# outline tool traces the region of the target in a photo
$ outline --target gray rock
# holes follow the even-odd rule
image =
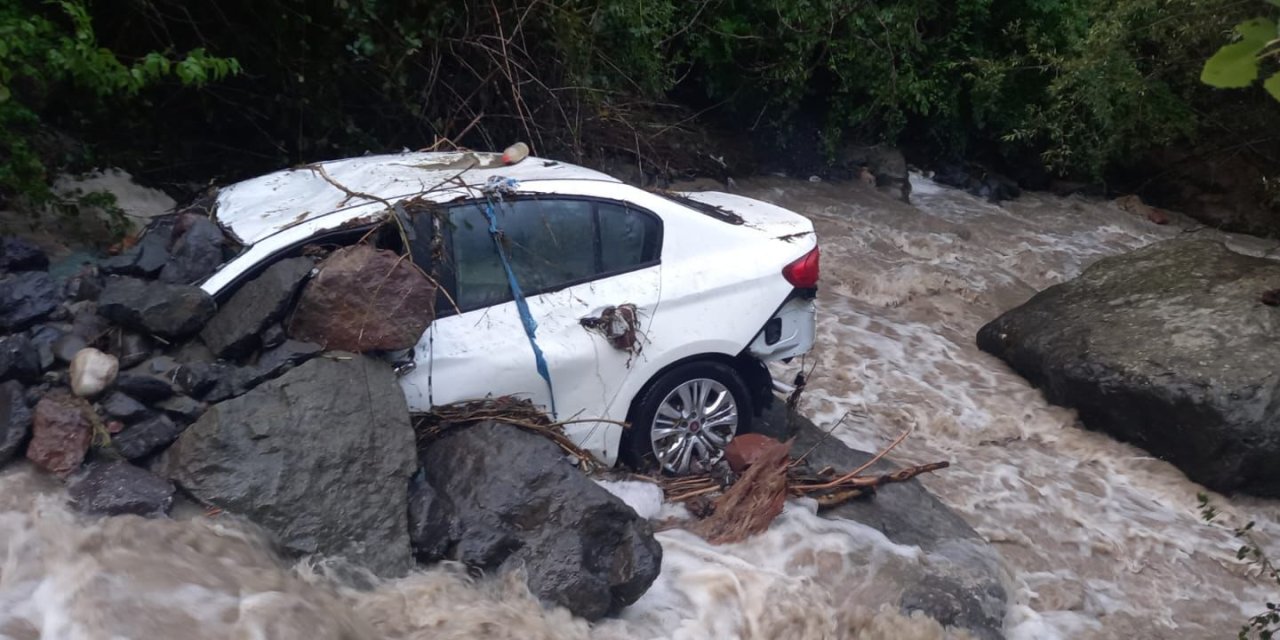
[[[280,323],[273,323],[263,330],[260,337],[263,349],[269,349],[280,345],[287,339],[287,335],[283,327]]]
[[[193,339],[186,342],[173,353],[173,357],[178,363],[187,364],[198,362],[212,362],[217,359],[210,349],[197,339]]]
[[[118,341],[113,341],[111,351],[118,357],[121,368],[130,368],[141,363],[151,356],[153,347],[151,341],[145,336],[130,332],[123,332]]]
[[[111,438],[112,445],[121,456],[130,460],[143,459],[164,449],[173,443],[183,433],[183,426],[176,424],[166,416],[155,416],[142,422],[129,426]]]
[[[404,396],[392,371],[384,362],[352,355],[349,359],[315,359],[245,395],[211,407],[158,461],[154,468],[200,500],[244,516],[274,533],[285,548],[300,554],[342,555],[383,576],[402,576],[412,566],[407,523],[407,488],[416,464],[413,433]]]
[[[55,359],[67,364],[73,361],[76,354],[88,346],[87,341],[80,335],[73,333],[68,333],[58,338],[51,346]]]
[[[883,145],[864,146],[858,145],[850,145],[844,149],[841,160],[845,167],[855,172],[864,165],[875,178],[877,187],[904,201],[908,201],[911,190],[907,163],[901,151],[895,148]]]
[[[1280,288],[1280,262],[1236,254],[1213,240],[1181,239],[1159,243],[1126,255],[1099,260],[1076,279],[1047,289],[980,329],[977,345],[1007,362],[1016,371],[1043,390],[1049,401],[1077,409],[1084,425],[1130,442],[1179,467],[1190,479],[1222,492],[1242,491],[1265,496],[1280,496],[1280,370],[1280,309],[1262,303],[1263,293]]]
[[[315,344],[290,339],[278,346],[263,353],[255,366],[253,375],[247,383],[251,386],[255,386],[265,380],[277,377],[291,368],[314,357],[322,352],[321,346]]]
[[[905,576],[899,606],[904,612],[921,611],[945,625],[966,629],[977,638],[995,640],[1003,638],[1003,625],[1008,597],[1002,581],[1003,570],[1000,555],[957,514],[945,506],[916,480],[882,486],[872,498],[856,500],[822,512],[825,517],[853,520],[879,530],[894,543],[919,547],[925,554],[926,573]],[[873,454],[852,449],[833,438],[823,439],[823,431],[801,416],[793,415],[790,422],[796,430],[793,451],[810,452],[804,463],[815,469],[829,466],[839,470],[851,470],[869,461]],[[785,409],[777,405],[762,419],[766,426],[786,425]],[[896,464],[882,458],[868,472],[888,472],[899,468]],[[785,426],[768,435],[785,438]]]
[[[83,339],[87,345],[96,342],[111,329],[110,323],[104,318],[98,314],[96,301],[81,301],[66,305],[72,314],[71,324],[73,333]]]
[[[433,563],[446,558],[451,547],[458,539],[460,535],[455,508],[448,498],[439,494],[426,480],[424,474],[420,472],[412,481],[409,490],[409,507],[408,512],[410,541],[417,559],[424,563]],[[485,564],[494,562],[491,558]]]
[[[174,388],[169,381],[151,374],[142,372],[136,369],[118,374],[114,387],[128,395],[147,403],[151,403],[163,400],[174,395]]]
[[[558,447],[548,440],[507,425],[485,422],[457,429],[424,447],[420,453],[427,480],[439,495],[457,507],[458,533],[454,558],[484,570],[524,567],[530,589],[545,602],[563,606],[580,616],[593,621],[636,601],[647,589],[660,571],[662,552],[649,525],[629,507],[568,463]]]
[[[117,256],[104,260],[99,264],[103,274],[135,277],[154,278],[164,267],[170,258],[168,248],[171,226],[149,230],[136,245]]]
[[[227,301],[201,332],[202,339],[217,356],[225,358],[239,358],[251,352],[259,343],[259,334],[270,325],[281,319],[297,292],[303,280],[311,271],[314,265],[310,258],[298,257],[277,262],[256,278],[243,286]]]
[[[127,424],[140,420],[148,416],[149,412],[146,406],[118,390],[110,392],[99,404],[101,411],[108,416],[118,419]]]
[[[52,314],[62,301],[62,296],[54,280],[46,273],[38,271],[30,271],[7,275],[0,279],[0,332],[11,332],[23,330],[29,327]]]
[[[222,250],[225,239],[220,227],[206,217],[194,217],[190,226],[175,243],[168,261],[160,273],[159,280],[165,283],[187,285],[196,283],[212,275],[223,262]]]
[[[68,488],[74,509],[84,514],[111,516],[128,514],[153,517],[167,514],[172,506],[175,490],[172,483],[146,470],[123,461],[109,461],[90,464],[82,475],[76,478]]]
[[[70,328],[66,325],[55,325],[48,324],[37,326],[30,331],[31,343],[37,354],[41,371],[46,370],[52,367],[57,361],[54,346],[59,340],[68,333]]]
[[[155,403],[155,408],[160,410],[171,418],[184,424],[189,424],[197,420],[207,408],[206,404],[184,395],[176,395],[171,398]]]
[[[41,249],[27,239],[14,236],[6,236],[0,240],[0,271],[26,271],[47,269],[49,265],[48,257]]]
[[[252,387],[254,382],[260,380],[255,368],[237,366],[223,361],[216,362],[197,362],[183,365],[176,370],[175,377],[178,384],[187,394],[211,403],[219,402],[242,395]]]
[[[93,264],[85,264],[67,278],[63,286],[64,296],[73,301],[95,300],[100,295],[103,285],[103,279],[97,266]]]
[[[42,371],[41,361],[38,351],[27,334],[21,333],[5,336],[0,336],[0,380],[16,379],[30,382],[38,379]]]
[[[163,284],[128,278],[111,278],[98,300],[98,312],[104,317],[124,327],[157,335],[169,339],[177,339],[192,335],[201,329],[215,311],[215,304],[210,296],[197,287],[185,285]]]
[[[32,412],[26,401],[24,388],[17,381],[10,381],[0,384],[0,466],[21,454],[30,435],[32,423]]]

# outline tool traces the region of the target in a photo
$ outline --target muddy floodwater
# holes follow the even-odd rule
[[[1077,424],[1074,412],[1047,404],[1039,392],[973,344],[979,326],[1047,286],[1069,279],[1095,260],[1186,232],[1189,223],[1158,226],[1104,202],[1033,194],[996,206],[916,178],[910,206],[863,187],[766,178],[739,182],[739,192],[799,211],[815,220],[823,253],[818,346],[812,355],[775,371],[788,378],[801,366],[814,372],[800,409],[822,427],[846,418],[833,435],[851,446],[876,451],[910,428],[913,432],[893,454],[903,464],[950,460],[953,466],[921,481],[989,541],[1003,558],[1010,601],[1004,630],[1009,638],[1229,638],[1272,594],[1234,558],[1238,544],[1228,528],[1203,524],[1197,515],[1196,485],[1167,463]],[[681,530],[659,533],[665,556],[662,574],[647,594],[619,617],[591,625],[561,610],[544,610],[514,578],[474,578],[454,567],[437,568],[361,590],[340,586],[327,576],[351,573],[324,558],[285,564],[256,530],[226,517],[207,519],[197,511],[166,522],[127,517],[87,523],[68,513],[60,486],[20,464],[0,472],[0,639],[117,638],[665,638],[963,638],[924,616],[903,616],[891,607],[895,577],[928,570],[931,559],[918,548],[893,544],[873,528],[820,518],[806,502],[791,503],[769,532],[743,543],[716,548]],[[1280,501],[1213,496],[1226,518],[1239,523],[1254,519],[1264,543],[1280,539]],[[643,515],[657,517],[672,511],[649,484],[605,483]],[[1260,255],[1275,245],[1252,238],[1221,236],[1239,251]]]

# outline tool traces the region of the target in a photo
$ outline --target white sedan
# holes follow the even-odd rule
[[[505,166],[497,154],[466,152],[368,156],[278,172],[221,189],[215,219],[246,248],[201,285],[211,295],[224,297],[250,274],[309,243],[357,238],[387,206],[425,198],[439,213],[411,222],[420,232],[410,242],[439,237],[435,253],[414,245],[414,259],[429,264],[443,288],[436,317],[412,354],[414,366],[403,368],[401,382],[411,411],[428,412],[435,406],[502,395],[525,396],[567,425],[566,434],[601,460],[683,473],[713,464],[733,437],[750,429],[752,420],[772,399],[773,384],[766,362],[803,355],[813,345],[819,252],[810,220],[768,203],[719,192],[672,193],[641,190],[594,170],[533,157]]]

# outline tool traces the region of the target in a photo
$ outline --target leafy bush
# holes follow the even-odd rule
[[[184,86],[199,87],[241,71],[236,60],[210,56],[202,48],[191,49],[183,58],[152,51],[127,63],[114,53],[98,45],[88,7],[83,0],[62,0],[48,5],[58,10],[48,16],[42,7],[18,0],[0,0],[0,202],[18,195],[38,205],[54,199],[48,187],[50,165],[65,161],[49,151],[51,132],[47,131],[41,113],[58,101],[83,101],[78,111],[111,108],[117,101],[136,97],[143,88],[173,76]]]

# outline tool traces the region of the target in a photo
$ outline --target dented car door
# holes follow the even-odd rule
[[[656,215],[626,204],[602,199],[545,196],[515,197],[492,203],[482,200],[449,205],[444,222],[444,263],[435,265],[450,296],[415,351],[416,368],[403,377],[403,385],[412,410],[495,395],[519,395],[552,412],[557,420],[625,419],[628,408],[615,400],[637,359],[643,357],[645,330],[659,304],[661,266],[662,222]],[[617,453],[617,430],[599,429],[579,444],[602,459],[611,461]],[[511,286],[512,277],[523,292],[531,321],[537,324],[534,339],[544,357],[549,380],[543,379]],[[488,223],[489,211],[497,224],[497,243]]]

